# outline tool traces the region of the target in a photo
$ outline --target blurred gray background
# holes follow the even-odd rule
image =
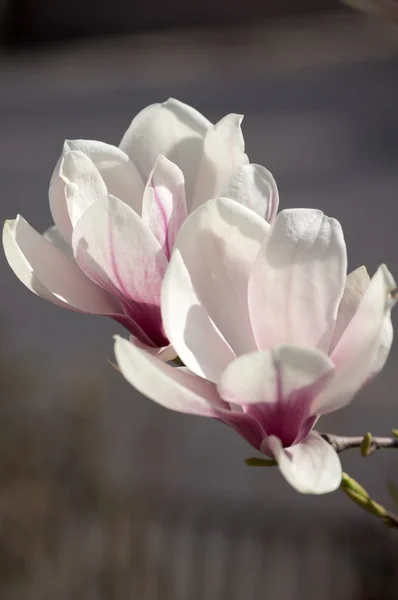
[[[390,598],[398,583],[397,540],[338,492],[324,497],[303,497],[292,491],[275,470],[249,469],[243,461],[254,452],[233,431],[213,421],[170,413],[140,396],[113,370],[106,359],[113,359],[112,334],[123,331],[112,321],[64,311],[34,296],[20,284],[1,257],[1,291],[3,379],[0,417],[12,433],[4,441],[3,456],[18,456],[0,466],[6,473],[0,499],[0,574],[0,597],[21,599],[120,598],[191,600],[249,600],[260,597],[272,600],[327,599],[372,600]],[[250,2],[187,7],[183,4],[134,6],[121,0],[94,8],[94,3],[19,2],[3,3],[3,49],[0,53],[0,197],[2,219],[21,213],[38,231],[49,226],[48,183],[65,138],[90,138],[118,144],[133,116],[145,106],[172,96],[192,105],[214,122],[229,112],[243,113],[246,147],[250,160],[269,167],[278,183],[282,208],[302,206],[319,208],[342,221],[348,248],[350,270],[364,263],[371,273],[384,261],[398,278],[397,228],[398,224],[398,31],[392,24],[342,9],[337,3],[323,1],[320,13],[309,10],[317,3],[293,1],[273,5]],[[382,436],[398,425],[398,347],[395,343],[385,370],[349,407],[321,422],[321,429],[339,434],[358,435],[369,431]],[[394,508],[386,488],[389,480],[398,483],[398,456],[386,450],[364,460],[353,451],[342,456],[344,469],[361,482],[375,498]],[[37,505],[41,508],[25,517],[25,506]],[[15,487],[15,474],[21,472],[22,482]]]

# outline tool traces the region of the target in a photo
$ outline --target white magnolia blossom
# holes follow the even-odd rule
[[[216,418],[233,428],[258,450],[275,460],[287,481],[300,492],[319,494],[335,490],[341,482],[342,471],[337,453],[313,428],[319,417],[347,405],[359,389],[384,366],[392,341],[391,310],[396,282],[383,264],[371,279],[363,266],[347,276],[346,246],[339,222],[314,209],[282,210],[271,225],[252,211],[228,198],[216,198],[204,204],[189,217],[179,232],[163,283],[161,307],[165,332],[185,367],[173,368],[127,340],[116,338],[115,353],[119,367],[128,381],[149,398],[172,410]]]
[[[124,325],[143,347],[171,349],[162,324],[160,308],[160,288],[178,230],[189,212],[220,192],[255,210],[261,219],[273,220],[278,206],[278,194],[274,179],[264,167],[248,163],[241,128],[242,116],[229,114],[214,125],[193,108],[171,98],[166,103],[150,105],[135,117],[118,147],[97,141],[83,140],[66,141],[50,184],[49,195],[50,207],[55,225],[42,235],[35,230],[20,216],[11,221],[6,221],[3,232],[3,243],[7,260],[18,277],[31,291],[60,306],[83,312],[110,316]]]

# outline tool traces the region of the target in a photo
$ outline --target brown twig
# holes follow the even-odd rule
[[[374,437],[369,434],[365,436],[346,437],[327,433],[321,433],[321,435],[333,448],[338,453],[340,453],[347,450],[355,448],[360,448],[363,456],[367,456],[380,449],[398,448],[398,439],[393,437]]]

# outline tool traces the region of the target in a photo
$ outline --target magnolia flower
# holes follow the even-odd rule
[[[241,128],[242,116],[229,114],[214,126],[194,108],[172,99],[164,103],[151,105],[140,112],[134,119],[118,147],[95,141],[81,140],[67,141],[52,178],[49,191],[50,208],[55,224],[42,236],[19,215],[14,221],[6,221],[3,233],[3,243],[7,260],[18,277],[31,291],[60,306],[83,312],[111,316],[125,326],[144,346],[156,349],[168,346],[168,339],[163,327],[160,310],[160,288],[177,232],[189,212],[213,196],[221,192],[252,208],[260,217],[270,220],[275,216],[278,204],[278,194],[274,179],[264,167],[248,164]]]
[[[391,310],[395,283],[384,264],[370,280],[364,266],[346,276],[347,263],[345,243],[340,223],[315,209],[283,210],[271,225],[251,211],[230,199],[218,198],[208,202],[193,213],[180,230],[163,284],[162,313],[166,334],[185,367],[175,368],[158,360],[125,339],[116,338],[115,351],[119,367],[128,381],[149,398],[170,409],[216,418],[234,429],[256,449],[275,460],[287,481],[300,492],[320,494],[335,490],[340,484],[342,472],[339,458],[332,448],[313,428],[319,417],[347,405],[359,389],[384,366],[392,341]]]

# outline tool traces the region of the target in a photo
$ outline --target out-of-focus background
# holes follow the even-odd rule
[[[2,257],[0,261],[1,291],[0,398],[0,598],[6,600],[258,600],[392,600],[398,589],[398,537],[348,501],[340,492],[322,497],[302,497],[290,489],[275,469],[249,469],[243,460],[254,453],[235,433],[217,422],[170,413],[137,394],[106,361],[112,358],[112,334],[122,331],[109,320],[64,311],[34,296],[18,282]],[[278,181],[282,207],[315,206],[342,221],[348,245],[350,270],[364,263],[371,272],[384,261],[398,277],[398,29],[382,11],[355,12],[332,0],[303,0],[187,3],[177,0],[167,2],[26,0],[0,0],[0,196],[2,220],[20,213],[36,228],[43,231],[50,223],[47,195],[49,180],[65,138],[90,138],[117,144],[133,116],[146,105],[173,96],[194,106],[214,121],[231,111],[245,114],[244,133],[250,160],[268,166]],[[398,344],[394,345],[385,371],[348,408],[323,420],[322,429],[340,434],[385,434],[398,425]],[[375,498],[394,509],[387,490],[389,480],[398,484],[398,455],[386,450],[364,460],[353,451],[342,456],[344,469],[362,482]],[[393,13],[394,1],[380,1]]]

